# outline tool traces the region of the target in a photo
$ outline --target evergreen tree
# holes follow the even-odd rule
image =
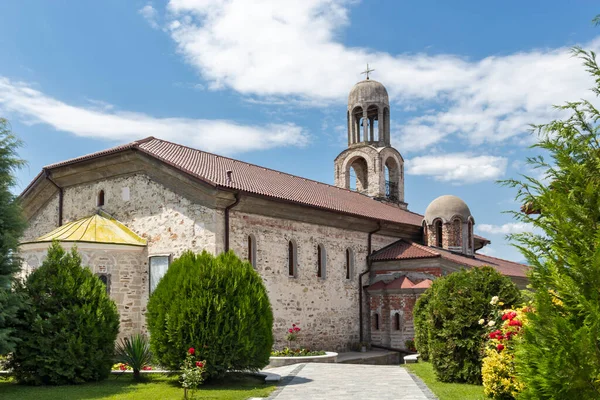
[[[524,343],[518,350],[516,359],[518,372],[525,385],[524,399],[600,399],[600,146],[599,127],[600,113],[591,102],[583,100],[557,107],[570,117],[534,127],[539,140],[533,147],[551,156],[548,161],[541,155],[528,159],[529,164],[543,173],[541,178],[525,177],[520,180],[507,180],[505,184],[518,189],[517,198],[524,206],[521,212],[513,213],[518,220],[532,225],[538,233],[514,234],[512,238],[531,266],[530,281],[534,291],[533,312],[528,314],[529,322],[524,330]],[[600,70],[594,53],[575,48],[574,53],[582,59],[586,68],[595,79],[596,87],[592,90],[596,95],[600,95]]]
[[[20,261],[17,256],[18,241],[24,229],[25,225],[18,202],[10,190],[15,184],[14,171],[25,163],[18,158],[16,151],[21,142],[12,134],[7,120],[0,117],[0,355],[6,354],[14,350],[17,339],[14,334],[13,324],[21,303],[21,297],[12,290],[15,274],[20,270]]]
[[[56,385],[80,383],[105,379],[109,374],[115,356],[115,342],[119,329],[119,316],[116,305],[110,298],[102,281],[92,273],[90,269],[81,265],[81,258],[74,248],[67,253],[58,242],[54,242],[49,249],[46,258],[40,267],[29,275],[24,286],[19,288],[26,300],[26,304],[20,313],[17,331],[20,341],[9,359],[9,366],[18,382],[35,385]]]

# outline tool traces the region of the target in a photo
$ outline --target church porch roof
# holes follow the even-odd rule
[[[102,244],[140,246],[146,246],[146,240],[142,238],[123,224],[115,219],[107,215],[106,216],[99,213],[91,216],[67,223],[40,237],[35,240],[21,243],[21,244],[48,243],[57,240],[61,242],[93,243]]]

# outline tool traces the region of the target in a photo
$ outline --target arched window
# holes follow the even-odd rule
[[[375,313],[374,316],[374,328],[375,330],[379,330],[380,328],[379,314]]]
[[[104,206],[105,202],[105,197],[104,190],[100,190],[97,196],[97,206],[100,207]]]
[[[256,241],[254,235],[248,235],[247,240],[247,258],[249,263],[255,268],[256,268]]]
[[[468,245],[467,243],[468,249],[472,249],[473,243],[473,225],[472,221],[469,221],[468,224]]]
[[[321,243],[317,247],[317,277],[321,278],[325,278],[326,274],[326,252],[324,247]]]
[[[437,220],[435,223],[436,241],[436,246],[441,248],[443,243],[442,238],[442,224],[441,220]]]
[[[400,313],[396,312],[394,316],[394,329],[398,331],[401,330],[401,324]]]
[[[346,256],[345,271],[345,275],[347,280],[350,280],[352,276],[353,270],[354,259],[352,249],[348,248],[347,250],[346,248]]]
[[[379,127],[379,123],[378,119],[379,113],[377,105],[372,105],[367,108],[367,114],[369,130],[368,134],[369,136],[367,140],[370,141],[380,140],[378,132]]]
[[[385,172],[386,195],[390,200],[395,201],[399,199],[399,189],[398,185],[399,181],[399,171],[398,164],[393,157],[388,157],[384,165]]]
[[[291,278],[296,276],[297,268],[297,250],[296,245],[294,241],[290,240],[288,244],[288,274]]]
[[[98,277],[102,282],[105,286],[107,295],[108,294],[110,294],[110,275],[108,274],[97,274]]]
[[[356,107],[352,112],[352,131],[353,143],[358,143],[362,141],[361,137],[363,126],[363,109],[360,107]]]

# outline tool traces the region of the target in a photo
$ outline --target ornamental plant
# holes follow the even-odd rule
[[[435,280],[430,288],[423,295],[428,296],[426,304],[416,308],[417,318],[421,319],[426,328],[427,346],[430,359],[438,380],[445,382],[462,382],[476,384],[481,384],[481,368],[485,338],[485,329],[478,322],[484,316],[490,315],[496,306],[489,303],[492,296],[499,296],[507,307],[511,307],[520,303],[520,292],[511,280],[490,267],[480,267],[456,272]],[[423,326],[417,325],[416,339],[425,336],[419,330]],[[421,344],[417,341],[417,349],[421,352]]]
[[[146,336],[139,334],[135,334],[130,337],[123,338],[116,346],[115,356],[116,360],[132,368],[134,379],[140,380],[141,376],[140,371],[145,369],[152,361],[152,354],[150,350],[150,346]]]
[[[190,347],[187,352],[183,363],[181,366],[181,372],[180,381],[184,390],[184,398],[186,399],[194,397],[194,393],[204,381],[204,375],[206,371],[206,360],[199,360],[193,347]]]
[[[257,371],[268,364],[273,341],[272,329],[273,317],[267,291],[260,277],[250,263],[241,260],[231,251],[215,257],[207,252],[196,254],[188,251],[173,262],[149,299],[147,315],[147,320],[152,351],[159,364],[173,370],[181,366],[181,355],[192,345],[198,358],[206,361],[206,379],[216,377],[232,370]]]
[[[517,201],[524,205],[523,212],[516,211],[512,214],[519,222],[532,227],[532,232],[511,235],[512,241],[525,257],[530,266],[529,281],[533,291],[533,313],[528,314],[527,323],[523,330],[523,342],[515,353],[517,371],[526,386],[519,399],[600,399],[600,353],[598,346],[600,325],[600,218],[600,113],[595,103],[585,100],[567,103],[557,108],[564,117],[535,127],[533,133],[538,139],[533,148],[539,155],[528,159],[529,167],[536,172],[534,177],[526,176],[519,180],[508,180],[503,183],[517,189]],[[597,97],[600,93],[600,71],[595,54],[575,47],[574,54],[580,57],[595,83],[592,91]]]
[[[292,327],[288,329],[287,336],[286,334],[286,339],[288,342],[288,347],[291,348],[292,346],[292,342],[296,341],[298,337],[298,335],[301,330],[297,325],[298,324],[292,324]]]
[[[508,309],[498,313],[501,316],[500,323],[490,329],[482,367],[482,377],[484,392],[488,397],[497,400],[513,400],[517,398],[520,392],[522,392],[524,385],[517,375],[515,363],[515,352],[519,344],[522,340],[522,327],[527,322],[526,314],[530,311],[529,307],[523,307],[516,310]]]
[[[19,315],[20,323],[15,327],[20,341],[10,358],[9,364],[17,381],[21,383],[36,385],[56,385],[71,384],[102,380],[108,376],[114,360],[115,342],[119,328],[119,317],[115,303],[108,296],[104,285],[98,277],[94,276],[90,269],[82,266],[80,257],[74,248],[68,253],[55,241],[50,247],[46,258],[40,267],[29,275],[23,287],[19,289],[28,304]]]

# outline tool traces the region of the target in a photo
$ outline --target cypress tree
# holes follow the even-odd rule
[[[517,200],[524,205],[522,212],[513,212],[517,219],[536,228],[533,233],[514,234],[512,238],[531,266],[530,281],[534,291],[533,312],[528,313],[528,323],[524,330],[524,341],[516,353],[517,372],[525,385],[524,399],[600,399],[600,163],[599,112],[591,102],[583,100],[557,107],[569,116],[534,128],[539,140],[533,147],[550,156],[548,161],[542,156],[530,157],[527,162],[542,173],[542,178],[526,177],[521,180],[507,180],[504,184],[517,188]],[[600,71],[594,53],[575,48],[574,53],[582,59],[586,68],[595,79],[596,85],[592,92],[600,95]]]
[[[231,251],[215,257],[205,251],[201,255],[187,252],[173,262],[151,296],[148,304],[147,319],[152,350],[159,363],[171,369],[179,369],[189,348],[193,347],[198,358],[206,361],[206,372],[208,377],[219,376],[230,370],[258,370],[268,364],[273,342],[272,330],[273,316],[267,292],[261,278],[248,262],[243,262]]]
[[[16,152],[21,143],[12,133],[7,120],[0,117],[0,355],[7,354],[15,349],[17,338],[13,327],[17,313],[22,303],[22,299],[13,289],[15,275],[20,269],[20,261],[17,255],[18,242],[25,226],[20,207],[15,196],[10,192],[15,183],[14,171],[25,163],[18,156]]]

